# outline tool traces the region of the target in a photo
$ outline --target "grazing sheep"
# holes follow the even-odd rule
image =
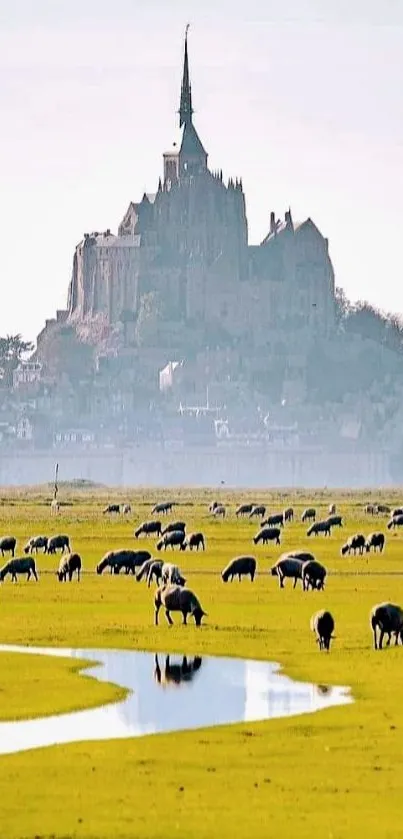
[[[27,580],[29,580],[32,575],[38,582],[38,576],[37,576],[35,560],[31,557],[25,557],[23,558],[18,558],[10,560],[7,564],[0,569],[0,581],[1,583],[8,574],[11,574],[12,582],[17,582],[17,574],[27,574]]]
[[[174,502],[160,502],[162,503],[157,503],[153,508],[151,512],[153,513],[151,514],[156,514],[160,513],[162,514],[166,514],[172,510],[174,505]]]
[[[329,505],[328,511],[328,515],[330,516],[335,514],[336,512],[336,505],[335,503],[331,503],[333,504]]]
[[[173,551],[175,546],[179,546],[180,550],[186,550],[186,535],[184,531],[180,530],[178,531],[173,531],[165,534],[162,539],[158,542],[156,546],[159,552],[163,547],[165,551],[169,545]]]
[[[365,514],[374,516],[375,514],[376,516],[377,509],[376,505],[372,504],[366,504],[364,508],[364,510]]]
[[[403,515],[399,515],[390,519],[387,525],[388,530],[389,529],[398,527],[403,526]]]
[[[226,509],[224,505],[217,505],[212,512],[213,516],[217,518],[220,516],[225,519],[226,513]]]
[[[319,645],[320,650],[324,649],[328,651],[330,650],[330,642],[334,636],[332,634],[336,625],[330,612],[323,610],[316,612],[311,618],[310,625],[311,630],[316,633],[316,641]]]
[[[219,505],[217,501],[214,501],[210,503],[209,507],[209,511],[210,513],[214,513],[215,510]]]
[[[362,555],[364,551],[366,543],[365,536],[362,534],[355,534],[348,539],[346,543],[342,546],[341,551],[341,555],[343,556],[347,553],[350,555],[352,551],[355,556],[357,549],[360,555]]]
[[[58,578],[60,582],[66,582],[68,578],[71,583],[74,572],[77,573],[78,582],[80,582],[80,576],[82,565],[82,561],[80,555],[76,553],[72,553],[69,556],[61,557],[57,574]]]
[[[196,656],[189,662],[187,656],[183,656],[181,664],[171,664],[169,655],[166,654],[164,672],[159,665],[158,655],[156,653],[155,658],[155,664],[154,677],[156,682],[164,687],[171,685],[179,686],[183,681],[187,683],[192,681],[195,675],[199,670],[202,664],[202,658]]]
[[[205,552],[205,538],[202,532],[196,532],[191,534],[190,534],[187,540],[187,544],[191,552],[195,547],[198,552],[200,545]]]
[[[304,563],[302,569],[302,576],[303,590],[308,590],[311,585],[311,589],[323,590],[327,573],[326,569],[322,564],[315,560],[311,560]]]
[[[266,507],[263,505],[255,505],[257,506],[253,506],[251,511],[249,514],[249,518],[255,517],[259,517],[263,518],[265,515],[266,511]]]
[[[131,513],[131,505],[127,503],[122,505],[121,510],[122,515],[127,515]]]
[[[135,570],[146,561],[151,558],[151,554],[147,551],[135,551],[123,549],[121,550],[107,552],[97,566],[96,569],[98,575],[102,574],[105,569],[109,568],[111,573],[118,574],[124,567],[126,575],[130,573],[135,574]]]
[[[320,533],[324,533],[325,537],[330,536],[331,530],[331,525],[328,520],[324,520],[326,521],[314,522],[306,533],[309,538],[313,533],[316,537]]]
[[[165,609],[166,617],[169,624],[173,624],[170,612],[175,611],[182,612],[183,618],[183,624],[187,625],[187,615],[193,615],[197,627],[201,625],[202,617],[208,614],[203,610],[197,597],[191,590],[177,585],[171,585],[169,586],[162,586],[157,589],[154,599],[155,613],[155,625],[158,625],[158,617],[161,606]]]
[[[266,520],[262,522],[262,527],[279,525],[281,527],[285,526],[284,525],[284,515],[283,513],[279,513],[277,514],[273,514],[269,516],[268,516]]]
[[[259,531],[253,539],[255,545],[261,542],[266,545],[269,541],[274,541],[280,546],[280,529],[276,527],[271,528],[269,527],[264,527]]]
[[[162,570],[163,564],[164,564],[162,560],[157,560],[150,558],[143,563],[136,574],[136,579],[139,583],[145,575],[147,581],[147,585],[149,588],[154,577],[159,585],[161,578]]]
[[[293,521],[294,517],[294,511],[292,507],[288,507],[290,508],[286,508],[283,512],[283,518],[284,522],[288,522]]]
[[[172,522],[162,529],[161,534],[163,536],[167,533],[173,532],[176,531],[185,531],[186,529],[186,523],[184,522],[179,521],[177,522]]]
[[[331,515],[333,516],[329,516],[327,520],[326,520],[330,526],[331,527],[336,527],[334,526],[342,527],[343,525],[342,517],[338,515]]]
[[[369,534],[365,545],[366,551],[368,554],[373,547],[375,554],[378,547],[380,554],[383,551],[385,543],[385,535],[380,532],[376,532]]]
[[[38,549],[43,548],[45,553],[46,553],[48,542],[48,537],[44,536],[38,536],[36,537],[32,537],[28,542],[24,548],[24,553],[26,554],[31,553],[32,555],[34,549],[37,554]]]
[[[66,535],[56,535],[49,538],[47,544],[46,548],[44,552],[49,554],[55,554],[60,548],[63,554],[65,550],[70,552],[70,546],[69,537]]]
[[[103,510],[103,514],[119,514],[120,512],[120,505],[118,504],[110,504]]]
[[[15,537],[4,537],[0,539],[0,550],[3,557],[4,553],[11,552],[13,558],[14,558],[17,541]]]
[[[162,529],[160,521],[150,520],[152,521],[145,521],[135,530],[134,534],[135,538],[139,538],[139,536],[143,534],[147,536],[155,534],[160,538]]]
[[[294,579],[294,587],[295,589],[298,579],[302,579],[302,575],[303,561],[294,556],[284,555],[277,560],[270,570],[271,576],[278,576],[280,588],[284,588],[284,579],[289,578]]]
[[[392,519],[398,516],[403,515],[403,508],[401,507],[400,507],[393,509],[391,515],[391,519]]]
[[[185,586],[186,580],[182,575],[180,570],[178,566],[171,563],[163,563],[161,571],[161,585],[176,585]]]
[[[235,513],[236,517],[241,516],[249,515],[250,514],[252,510],[254,505],[250,504],[241,504],[237,509]]]
[[[316,517],[316,510],[313,508],[308,508],[303,511],[301,518],[301,520],[304,524],[305,521],[314,521],[315,523]]]
[[[388,505],[382,504],[377,504],[376,507],[376,513],[379,514],[389,514],[391,513],[391,509]]]
[[[384,635],[388,634],[387,646],[389,646],[392,634],[395,634],[395,645],[398,645],[398,638],[403,644],[403,611],[401,607],[397,605],[388,602],[384,602],[373,607],[370,613],[370,621],[373,632],[374,644],[374,649],[382,649]],[[379,642],[377,645],[377,629],[380,631]]]
[[[228,580],[233,581],[234,576],[238,575],[239,583],[241,580],[241,576],[250,575],[252,583],[254,580],[256,569],[256,559],[252,556],[241,556],[233,559],[224,569],[221,574],[223,582],[227,582]]]

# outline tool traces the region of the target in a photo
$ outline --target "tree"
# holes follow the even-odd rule
[[[12,376],[13,372],[21,361],[23,355],[33,350],[33,344],[22,340],[21,334],[9,335],[5,337],[0,337],[0,375],[4,383],[8,386],[12,384]]]

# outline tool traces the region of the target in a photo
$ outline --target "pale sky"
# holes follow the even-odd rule
[[[290,205],[295,221],[311,216],[329,243],[337,281],[352,299],[365,298],[382,308],[403,312],[402,238],[403,220],[403,0],[289,0],[280,4],[277,0],[112,0],[0,0],[0,221],[2,300],[0,310],[0,334],[19,332],[33,340],[48,318],[65,306],[74,248],[84,233],[109,228],[115,231],[130,201],[155,190],[162,167],[162,155],[176,137],[185,23],[190,22],[189,45],[195,124],[209,154],[210,168],[223,168],[224,175],[242,176],[246,195],[250,243],[257,243],[266,235],[271,210],[282,216]]]

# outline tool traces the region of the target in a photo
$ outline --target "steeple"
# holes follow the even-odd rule
[[[187,43],[189,24],[187,24],[185,34],[185,43],[184,58],[183,75],[181,89],[180,107],[179,111],[180,121],[179,127],[192,123],[192,117],[193,113],[191,88],[189,72],[188,49]]]

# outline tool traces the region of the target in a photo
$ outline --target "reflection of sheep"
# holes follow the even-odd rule
[[[335,625],[334,620],[330,612],[322,610],[312,616],[310,622],[311,630],[316,633],[316,641],[319,645],[319,649],[321,650],[325,649],[329,651]]]
[[[207,614],[202,608],[198,599],[194,593],[190,590],[180,586],[172,585],[170,586],[163,586],[158,588],[155,594],[154,602],[155,608],[155,625],[158,625],[158,617],[161,606],[165,609],[167,620],[171,626],[173,622],[169,612],[176,611],[182,612],[183,618],[183,624],[187,624],[187,616],[192,615],[197,626],[201,626],[202,617]]]
[[[271,568],[271,576],[278,576],[280,588],[284,588],[284,581],[286,577],[294,579],[294,587],[295,589],[298,579],[302,579],[302,574],[303,562],[294,556],[282,555]]]
[[[311,560],[304,563],[302,569],[302,577],[303,589],[308,590],[310,586],[313,589],[323,589],[327,572],[325,567],[322,564],[315,560]]]
[[[198,657],[188,660],[187,656],[183,656],[181,664],[172,664],[168,654],[165,658],[165,666],[163,671],[159,664],[158,655],[155,655],[155,666],[154,675],[156,682],[164,687],[172,685],[178,686],[183,682],[188,683],[192,681],[195,675],[199,670],[202,664],[202,658]]]
[[[355,534],[348,539],[346,543],[342,546],[341,551],[341,555],[345,555],[347,552],[350,556],[352,550],[355,556],[357,549],[360,555],[363,554],[366,542],[364,534]]]
[[[221,574],[223,582],[227,582],[228,580],[233,581],[234,576],[238,576],[239,581],[241,581],[241,576],[250,575],[252,583],[256,572],[256,559],[252,556],[241,556],[233,559],[224,569]]]
[[[385,541],[385,537],[383,533],[379,532],[375,532],[368,535],[365,547],[366,548],[366,552],[370,552],[372,547],[374,550],[375,554],[378,547],[380,553],[382,553],[384,547]]]
[[[401,607],[397,605],[388,602],[384,602],[373,607],[370,613],[370,622],[372,627],[374,640],[374,648],[382,649],[384,635],[388,634],[387,646],[389,646],[392,634],[395,634],[395,645],[398,645],[398,638],[403,644],[403,611]],[[378,647],[377,644],[377,628],[380,633]]]
[[[23,558],[18,558],[10,560],[7,564],[0,569],[0,582],[2,582],[9,573],[11,576],[12,582],[17,582],[17,574],[27,574],[27,580],[29,580],[32,574],[36,581],[38,581],[38,579],[35,560],[31,557],[27,557]]]
[[[186,580],[182,575],[180,570],[178,566],[171,563],[163,563],[161,571],[161,581],[162,585],[176,585],[183,586],[186,584]]]
[[[68,578],[71,583],[74,572],[77,573],[78,583],[80,580],[80,576],[82,565],[81,556],[75,552],[67,556],[61,557],[57,574],[58,578],[60,582],[66,582]]]

